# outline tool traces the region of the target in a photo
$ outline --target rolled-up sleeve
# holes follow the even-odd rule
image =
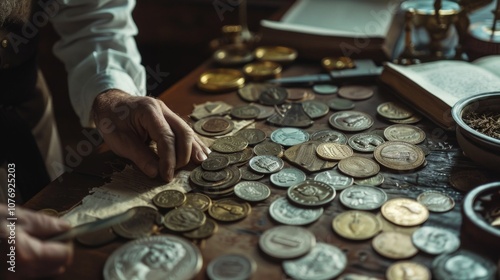
[[[131,16],[136,0],[57,0],[59,10],[52,18],[52,22],[55,29],[62,38],[54,45],[54,53],[65,65],[68,75],[69,92],[72,105],[80,120],[82,126],[92,126],[93,122],[90,116],[93,101],[98,94],[108,89],[118,89],[137,96],[146,94],[146,80],[144,68],[141,64],[141,58],[134,37],[137,33],[137,28]]]

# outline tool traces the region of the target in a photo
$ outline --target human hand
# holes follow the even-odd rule
[[[16,221],[15,222],[15,239],[10,239],[6,238],[12,236],[12,229],[14,229],[10,224],[5,225],[6,220],[7,214],[7,208],[5,204],[0,204],[0,236],[8,241],[2,246],[7,248],[6,256],[12,250],[11,246],[15,247],[15,272],[10,271],[6,271],[6,279],[20,279],[39,278],[57,275],[63,273],[72,260],[73,256],[73,248],[71,243],[63,243],[59,242],[43,241],[44,239],[70,229],[70,225],[63,220],[34,212],[17,206],[15,212]],[[12,267],[9,262],[10,256],[7,260],[7,268]],[[13,240],[16,242],[9,241]]]
[[[131,159],[147,176],[154,177],[159,174],[167,181],[173,180],[175,169],[187,165],[190,161],[199,163],[206,159],[210,151],[198,138],[189,125],[171,110],[160,100],[148,97],[141,97],[133,96],[118,90],[111,90],[97,96],[93,105],[94,120],[98,129],[109,146],[117,155]],[[151,139],[157,143],[158,156],[149,148],[148,143]]]

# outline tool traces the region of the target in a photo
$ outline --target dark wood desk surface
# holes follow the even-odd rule
[[[447,193],[455,199],[456,205],[454,209],[445,213],[431,213],[429,219],[423,224],[444,227],[461,236],[462,247],[478,252],[497,262],[498,253],[478,245],[478,240],[468,238],[462,231],[461,203],[464,195],[451,187],[448,179],[451,173],[467,169],[484,169],[464,157],[455,140],[454,134],[440,130],[428,121],[424,120],[417,125],[427,131],[427,139],[425,145],[432,151],[427,157],[427,165],[415,172],[398,173],[382,168],[385,181],[382,186],[389,198],[400,197],[416,198],[422,191],[437,190]],[[203,255],[203,268],[195,279],[206,279],[205,266],[215,257],[230,252],[240,252],[253,258],[259,266],[252,279],[286,279],[280,263],[269,259],[259,251],[258,244],[259,236],[267,229],[277,225],[268,215],[268,207],[272,201],[286,193],[282,190],[271,186],[272,194],[266,201],[252,205],[252,214],[240,222],[220,224],[218,232],[211,237],[197,243]],[[344,273],[356,273],[384,278],[386,268],[395,261],[380,256],[371,248],[371,240],[363,241],[350,241],[338,236],[331,228],[332,219],[339,213],[347,209],[340,204],[338,197],[327,206],[320,220],[306,227],[315,234],[318,241],[331,243],[342,249],[348,257],[348,265]],[[24,206],[34,209],[52,208],[63,212],[80,201],[92,187],[102,185],[105,180],[96,176],[85,174],[86,163],[90,163],[97,170],[109,168],[106,163],[116,157],[108,152],[102,152],[84,159],[83,168],[76,168],[73,172],[64,174],[61,179],[53,182]],[[161,95],[161,99],[178,114],[185,116],[192,112],[193,104],[222,100],[233,105],[244,104],[235,91],[221,94],[205,93],[196,88],[196,81],[202,72],[216,66],[207,61]],[[66,273],[55,279],[101,279],[103,267],[109,254],[127,241],[118,240],[113,243],[99,248],[87,248],[75,243],[75,260]],[[385,101],[394,100],[394,96],[378,86],[378,92],[370,99],[356,102],[356,109],[370,114],[375,117],[375,124],[372,129],[383,128],[391,124],[376,116],[376,106]],[[283,75],[287,76],[299,74],[322,72],[318,64],[304,64],[296,63],[285,68]],[[419,252],[412,260],[423,264],[430,268],[433,257]],[[310,132],[318,128],[328,128],[328,116],[316,120],[314,126],[306,129]],[[270,131],[277,127],[268,126],[263,120],[256,125]],[[332,97],[316,95],[317,99],[325,100]],[[261,180],[269,184],[269,175]]]

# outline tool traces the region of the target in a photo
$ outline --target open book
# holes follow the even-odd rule
[[[419,111],[437,124],[446,129],[450,130],[454,130],[454,122],[451,116],[451,109],[456,102],[462,98],[480,93],[496,91],[500,91],[500,55],[494,55],[481,58],[472,62],[443,60],[435,62],[429,62],[416,65],[404,66],[387,63],[384,65],[384,69],[380,77],[381,81],[385,83],[396,90],[398,96],[412,105]]]
[[[404,23],[399,8],[400,0],[297,0],[278,21],[261,20],[262,44],[273,45],[281,45],[297,49],[301,58],[320,59],[327,56],[347,56],[355,58],[367,58],[381,61],[391,58],[401,33]]]

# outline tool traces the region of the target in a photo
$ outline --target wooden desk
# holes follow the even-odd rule
[[[386,180],[382,186],[387,193],[389,198],[404,197],[416,198],[422,191],[437,190],[447,193],[455,199],[456,205],[453,210],[445,213],[431,213],[429,219],[423,224],[442,227],[461,235],[462,247],[475,251],[496,261],[499,253],[477,246],[477,240],[468,239],[461,230],[461,204],[464,194],[452,189],[449,183],[449,175],[463,169],[483,169],[463,156],[457,144],[453,133],[446,133],[424,119],[417,125],[427,132],[426,146],[432,151],[427,157],[427,165],[418,171],[406,173],[398,173],[381,168]],[[210,238],[197,243],[203,255],[203,269],[195,279],[206,279],[205,269],[207,264],[217,256],[230,252],[240,252],[253,258],[257,263],[258,267],[252,279],[287,279],[279,262],[268,259],[258,248],[259,236],[266,230],[278,224],[268,216],[268,205],[277,198],[285,195],[285,191],[271,186],[272,194],[266,201],[252,205],[252,213],[242,221],[224,224],[219,223],[219,231]],[[315,234],[317,241],[330,243],[342,249],[348,257],[348,265],[344,273],[356,273],[384,278],[386,268],[395,261],[380,256],[371,248],[371,240],[363,241],[352,241],[341,238],[331,228],[332,219],[339,213],[346,210],[340,203],[337,195],[333,202],[325,207],[323,216],[317,222],[305,227]],[[91,188],[103,184],[104,180],[98,177],[79,173],[77,168],[74,172],[64,174],[59,181],[53,182],[24,206],[33,209],[53,208],[59,211],[66,210],[82,199]],[[233,105],[244,104],[235,91],[221,94],[209,94],[198,90],[195,85],[200,74],[207,69],[215,66],[207,61],[160,96],[170,108],[184,117],[191,112],[194,104],[199,104],[208,101],[222,100]],[[111,244],[98,248],[87,248],[75,243],[75,261],[66,273],[55,279],[102,279],[102,269],[109,254],[127,241],[119,240]],[[395,98],[380,86],[378,92],[370,99],[356,102],[356,110],[363,111],[375,117],[375,124],[372,129],[383,128],[391,124],[376,116],[376,105]],[[296,63],[285,68],[283,76],[318,73],[322,70],[318,64],[304,64]],[[101,168],[106,168],[105,162],[115,157],[107,153],[100,153],[86,159]],[[420,253],[411,259],[430,268],[433,257]],[[316,120],[314,126],[305,130],[310,132],[320,127],[328,128],[328,116]],[[268,125],[263,121],[259,121],[258,126],[270,131],[277,128]],[[316,95],[317,99],[325,100],[332,97]],[[269,175],[261,180],[269,185]]]

